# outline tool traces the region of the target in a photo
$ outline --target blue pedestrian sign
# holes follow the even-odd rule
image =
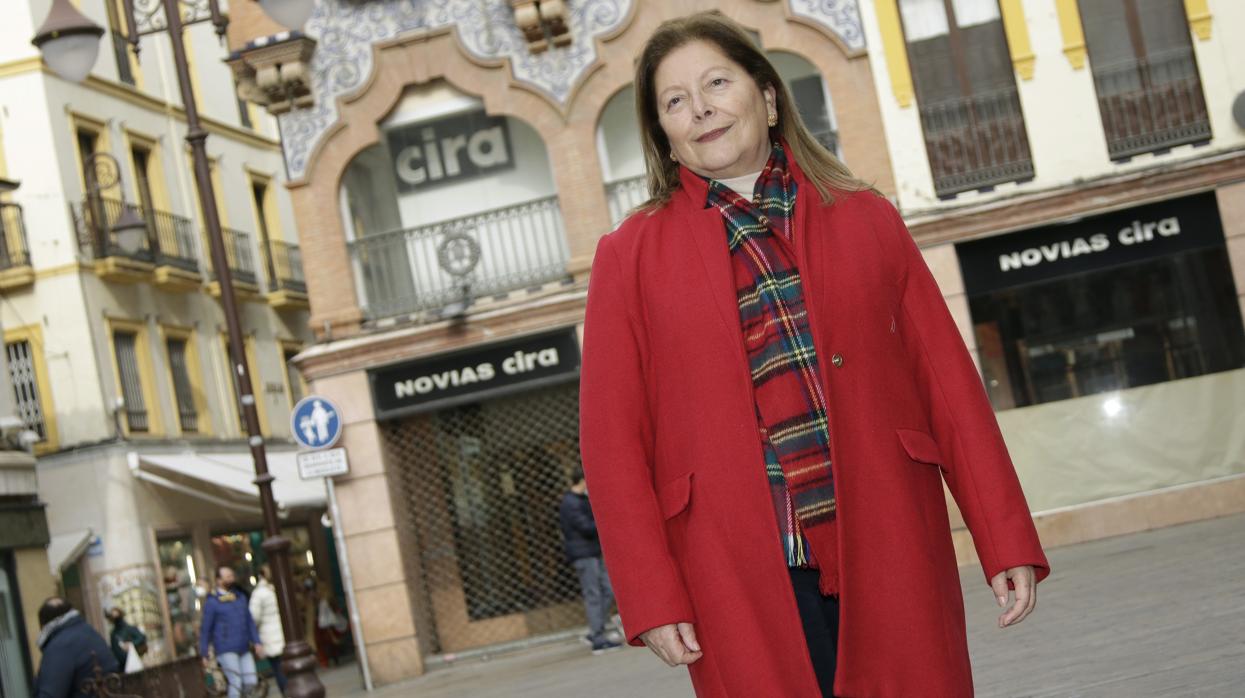
[[[339,409],[328,399],[320,396],[312,395],[300,400],[294,407],[291,418],[291,426],[294,439],[303,447],[317,450],[331,447],[339,440],[342,430],[342,421]]]

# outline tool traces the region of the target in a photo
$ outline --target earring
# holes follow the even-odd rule
[[[771,113],[768,118],[768,124],[771,128],[777,126],[778,122],[778,115],[775,113]]]
[[[677,162],[678,162],[677,156],[676,155],[672,149],[669,156],[672,161]]]

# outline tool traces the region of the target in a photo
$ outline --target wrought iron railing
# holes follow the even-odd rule
[[[945,197],[966,191],[1034,177],[1032,161],[1017,91],[1013,85],[1002,89],[976,94],[971,97],[951,99],[920,105],[920,116],[937,196]]]
[[[551,197],[404,230],[366,235],[350,243],[349,248],[361,290],[360,302],[369,318],[378,318],[444,307],[452,303],[543,284],[565,278],[569,251],[557,197]],[[473,246],[479,261],[469,273],[451,274],[441,264],[454,268],[462,262],[459,252]]]
[[[0,270],[31,265],[28,244],[24,226],[24,218],[21,206],[14,203],[0,203]]]
[[[305,280],[300,249],[298,245],[280,241],[270,241],[267,246],[268,250],[268,271],[270,290],[287,290],[302,293],[306,292]]]
[[[258,283],[258,279],[251,247],[251,237],[249,233],[226,227],[222,227],[221,231],[224,243],[227,263],[232,274],[233,282],[254,285]],[[214,271],[211,276],[215,279],[216,275]]]
[[[1093,67],[1094,81],[1109,154],[1112,159],[1124,159],[1140,154],[1184,144],[1207,141],[1212,135],[1204,96],[1194,55],[1190,49],[1180,49],[1140,59]]]
[[[649,199],[646,175],[641,175],[605,183],[605,187],[612,225],[616,228],[629,213]]]
[[[155,209],[145,210],[139,205],[103,197],[94,199],[88,198],[74,210],[75,221],[78,225],[83,245],[96,259],[117,256],[151,262],[159,266],[171,266],[197,273],[199,265],[192,223],[188,218]],[[120,245],[113,228],[126,208],[146,224],[147,232],[136,251],[127,251]]]

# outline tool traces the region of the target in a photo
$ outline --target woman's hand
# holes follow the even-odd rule
[[[690,664],[698,660],[703,654],[695,637],[694,629],[692,623],[678,623],[656,627],[641,634],[640,638],[646,646],[668,665],[672,667],[682,664]]]
[[[991,586],[1000,606],[1006,606],[1009,590],[1006,580],[1011,579],[1014,585],[1015,599],[1013,604],[999,616],[999,627],[1001,628],[1018,623],[1030,614],[1036,605],[1036,581],[1034,567],[1026,565],[1011,568],[994,576],[991,581]]]

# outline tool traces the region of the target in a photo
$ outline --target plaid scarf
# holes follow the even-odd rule
[[[710,179],[706,206],[718,207],[725,220],[745,346],[754,388],[755,406],[767,474],[788,566],[819,568],[822,594],[838,593],[837,560],[836,501],[831,469],[830,437],[826,403],[794,249],[794,213],[797,186],[787,168],[786,152],[777,143],[755,186],[752,202],[720,182]]]

